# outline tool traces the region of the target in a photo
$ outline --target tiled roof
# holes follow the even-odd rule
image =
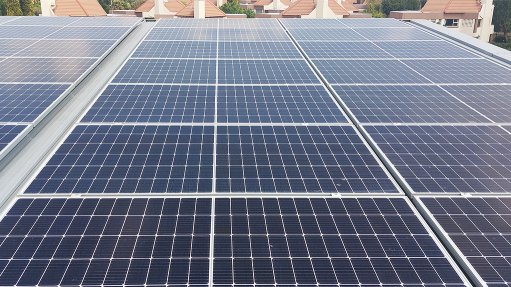
[[[186,5],[179,0],[169,0],[166,2],[164,2],[165,7],[171,12],[175,13],[183,9]],[[154,0],[148,0],[145,2],[136,9],[136,12],[148,12],[153,8],[155,4]],[[185,1],[186,4],[189,1]]]
[[[344,0],[341,5],[348,11],[358,11],[358,8],[355,6],[354,5],[355,0]]]
[[[254,6],[265,6],[270,4],[273,3],[273,0],[258,0],[255,4],[254,2]],[[282,4],[289,6],[291,3],[291,1],[289,0],[280,0]]]
[[[101,6],[96,0],[55,0],[55,7],[53,11],[56,16],[106,16],[106,13]]]
[[[450,13],[478,13],[481,9],[481,4],[479,0],[428,0],[424,6],[421,11],[424,12]]]
[[[282,16],[295,16],[308,15],[315,9],[316,5],[314,0],[298,0],[290,5],[286,10],[282,12]],[[337,15],[349,16],[349,12],[343,7],[334,0],[328,0],[329,8]]]
[[[217,18],[226,17],[226,14],[222,11],[214,4],[208,0],[205,0],[205,10],[206,18]],[[191,2],[178,12],[177,12],[176,16],[181,17],[194,17],[194,1],[191,1]]]

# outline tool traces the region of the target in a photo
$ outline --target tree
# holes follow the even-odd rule
[[[22,0],[20,1],[22,13],[25,16],[30,16],[34,15],[34,11],[33,2],[32,0]]]
[[[494,0],[494,8],[493,23],[497,32],[501,32],[504,34],[504,38],[507,40],[508,33],[511,31],[511,0]]]
[[[22,15],[22,11],[20,6],[20,2],[17,0],[5,0],[5,14],[8,16],[20,16]]]
[[[421,4],[420,0],[383,0],[382,3],[382,12],[386,14],[384,15],[389,15],[391,11],[415,10],[419,10],[421,8]]]
[[[371,14],[373,18],[384,18],[385,16],[386,15],[382,13],[381,6],[381,0],[369,0],[367,6],[366,12]]]
[[[233,14],[246,14],[248,19],[249,18],[253,18],[255,17],[255,13],[253,10],[247,9],[242,8],[237,0],[228,0],[227,2],[223,4],[220,8],[224,13]]]
[[[100,0],[98,1],[99,3],[106,12],[108,13],[110,9],[110,0]]]
[[[0,16],[2,16],[6,15],[5,6],[6,2],[5,4],[5,0],[0,0]]]

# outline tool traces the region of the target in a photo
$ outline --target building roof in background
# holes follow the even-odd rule
[[[348,11],[358,11],[358,8],[353,4],[357,1],[353,0],[345,0],[343,1],[342,2],[342,6]]]
[[[255,4],[254,2],[254,6],[265,6],[270,4],[273,3],[273,0],[258,0]],[[289,0],[280,0],[282,4],[289,6],[291,3],[291,1]]]
[[[424,6],[421,11],[424,12],[449,13],[478,13],[481,9],[481,4],[479,0],[428,0]]]
[[[316,7],[315,0],[298,0],[290,5],[286,10],[282,12],[282,16],[296,16],[309,15]],[[329,7],[336,15],[340,15],[347,16],[351,14],[347,10],[334,0],[328,0]]]
[[[177,13],[179,11],[183,9],[186,5],[182,2],[179,0],[169,0],[166,2],[164,2],[165,7],[171,12]],[[145,2],[136,9],[136,12],[149,12],[155,5],[155,4],[154,0],[148,0]],[[184,1],[187,5],[188,1],[185,0]]]
[[[214,4],[210,1],[209,0],[205,0],[205,10],[206,18],[217,18],[226,17],[226,14],[222,11]],[[191,2],[178,12],[177,11],[176,16],[181,17],[194,17],[194,1],[191,1]]]
[[[55,0],[55,6],[53,9],[54,14],[57,16],[106,16],[107,14],[98,2],[97,0]]]

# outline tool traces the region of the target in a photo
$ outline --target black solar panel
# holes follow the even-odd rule
[[[197,126],[176,126],[114,125],[78,125],[59,148],[27,189],[25,193],[191,193],[212,191],[212,183],[214,128],[210,126],[203,127]]]
[[[211,199],[187,199],[153,198],[149,199],[111,198],[66,199],[55,198],[53,199],[19,199],[0,223],[0,265],[3,269],[0,279],[2,285],[32,286],[39,285],[47,286],[66,285],[106,286],[121,285],[160,285],[185,286],[189,284],[208,284]]]
[[[326,89],[320,86],[218,86],[218,123],[338,123],[347,122],[347,120]]]
[[[476,112],[470,107],[466,105],[440,88],[435,86],[334,86],[336,92],[354,115],[359,122],[366,123],[489,123],[489,120]]]
[[[398,192],[393,183],[358,135],[352,127],[346,126],[221,126],[217,127],[216,192],[271,192],[346,193],[393,193]]]
[[[472,198],[460,197],[438,197],[436,198],[424,198],[420,199],[446,234],[452,241],[463,257],[475,270],[482,280],[481,284],[489,286],[505,286],[511,284],[511,242],[511,197],[476,197]]]
[[[282,198],[278,199],[234,198],[232,199],[215,199],[215,212],[214,265],[213,278],[215,286],[339,286],[401,285],[410,286],[452,284],[462,285],[463,283],[428,232],[414,214],[404,199],[318,199],[302,199]]]
[[[189,86],[135,85],[109,85],[99,98],[96,101],[87,114],[82,120],[82,122],[129,122],[140,123],[144,122],[177,123],[195,123],[214,122],[215,118],[215,88],[211,86]]]
[[[1,151],[15,138],[28,126],[24,125],[0,125],[0,151]]]
[[[419,58],[481,58],[476,54],[468,51],[450,43],[445,41],[407,41],[403,42],[400,41],[396,42],[375,42],[376,45],[380,47],[388,53],[397,58],[412,58],[414,59]]]
[[[132,57],[137,58],[137,57],[144,58],[216,58],[217,43],[210,41],[143,41],[134,53]]]
[[[396,168],[414,192],[451,192],[478,193],[482,192],[491,193],[507,193],[511,191],[511,134],[498,126],[467,126],[366,126],[365,128],[385,155]]]

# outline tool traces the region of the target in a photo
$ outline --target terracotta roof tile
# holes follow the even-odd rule
[[[348,11],[358,11],[358,8],[355,6],[354,5],[355,0],[344,0],[341,5]]]
[[[282,16],[297,16],[308,15],[315,9],[316,5],[314,0],[298,0],[290,5],[286,10],[282,12]],[[329,0],[328,4],[331,10],[337,15],[349,16],[349,12],[345,8],[340,5],[334,0]]]
[[[55,0],[55,7],[53,11],[56,16],[106,16],[106,13],[101,6],[96,0]]]
[[[481,4],[479,0],[428,0],[424,6],[421,10],[423,12],[446,13],[478,13],[481,9]]]
[[[206,18],[217,18],[226,17],[225,13],[222,11],[214,4],[210,1],[209,0],[205,0],[205,8]],[[183,9],[176,13],[176,16],[181,17],[194,17],[194,1],[192,1],[187,5],[183,8]]]

